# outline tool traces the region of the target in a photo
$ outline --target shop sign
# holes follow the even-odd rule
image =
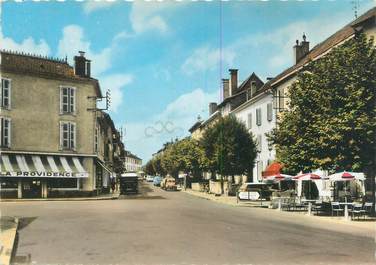
[[[7,171],[3,172],[0,172],[0,177],[75,177],[76,174],[71,172],[54,172],[34,171],[24,171],[12,172]]]

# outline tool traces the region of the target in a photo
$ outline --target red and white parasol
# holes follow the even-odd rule
[[[317,180],[322,179],[322,177],[316,174],[311,173],[308,173],[304,174],[300,174],[296,176],[295,176],[291,179],[296,180],[300,180],[304,181],[311,180]]]

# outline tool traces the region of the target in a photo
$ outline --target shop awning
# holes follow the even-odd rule
[[[262,172],[262,175],[264,178],[270,176],[277,175],[281,173],[282,165],[282,164],[275,162],[271,164]]]
[[[26,177],[49,178],[87,178],[88,174],[78,157],[58,156],[27,155],[11,154],[1,154],[0,163],[0,176],[5,177]]]

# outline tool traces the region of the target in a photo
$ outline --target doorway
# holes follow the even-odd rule
[[[24,179],[22,182],[22,197],[27,198],[41,198],[42,196],[42,189],[41,180],[39,179]]]

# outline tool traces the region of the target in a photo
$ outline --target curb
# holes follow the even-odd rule
[[[16,247],[15,247],[18,240],[18,233],[19,219],[15,216],[14,219],[15,227],[8,229],[11,231],[7,231],[7,233],[6,238],[2,238],[3,243],[2,241],[0,248],[1,249],[0,256],[0,264],[3,265],[7,265],[11,264],[12,258],[15,256],[16,252]],[[3,232],[3,236],[2,234],[1,237],[5,237]]]
[[[119,195],[115,196],[109,197],[92,197],[74,198],[49,198],[41,199],[43,198],[33,199],[0,199],[0,202],[25,202],[44,201],[87,201],[106,200],[115,200],[119,198]]]

